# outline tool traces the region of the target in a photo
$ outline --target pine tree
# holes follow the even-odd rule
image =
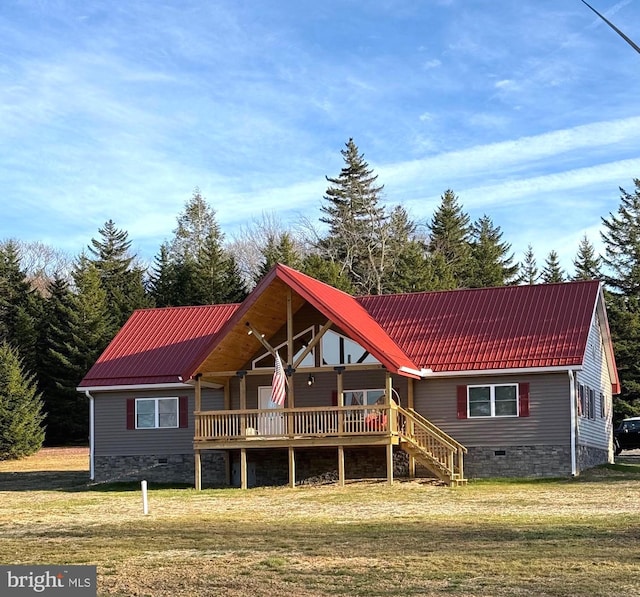
[[[34,376],[25,371],[18,353],[6,342],[0,342],[0,460],[16,459],[33,454],[41,447],[44,439],[42,404],[37,388]]]
[[[319,221],[328,225],[328,234],[318,242],[317,247],[325,259],[338,264],[342,273],[346,274],[351,283],[359,294],[368,294],[381,289],[384,272],[386,254],[382,239],[388,236],[388,215],[379,203],[383,185],[376,186],[377,177],[351,138],[341,152],[345,164],[337,178],[326,177],[330,184],[324,197],[325,202],[321,207],[322,216]]]
[[[184,210],[177,218],[178,223],[172,242],[161,247],[161,253],[156,259],[156,268],[152,275],[152,291],[158,304],[169,306],[211,304],[227,302],[236,302],[238,298],[246,296],[246,290],[236,262],[224,247],[224,236],[215,217],[215,212],[197,188],[190,200],[186,202]]]
[[[175,268],[169,257],[169,248],[168,243],[164,242],[160,247],[159,254],[155,257],[149,280],[149,293],[156,307],[164,307],[177,304],[176,288],[175,279],[176,275]]]
[[[620,203],[616,215],[610,213],[608,218],[601,218],[605,229],[601,234],[605,249],[605,255],[601,258],[609,273],[604,277],[608,290],[605,294],[611,331],[622,390],[621,394],[613,399],[616,418],[640,415],[640,362],[638,358],[640,351],[640,179],[634,179],[635,191],[630,193],[621,188]]]
[[[302,268],[302,272],[314,278],[349,294],[354,294],[356,290],[348,276],[343,270],[339,263],[325,259],[317,253],[313,253],[306,256],[303,262]]]
[[[280,263],[298,270],[302,267],[303,259],[290,232],[284,232],[278,235],[272,234],[268,236],[266,244],[262,250],[263,261],[255,278],[255,282],[258,283],[276,264]]]
[[[601,275],[600,268],[601,258],[595,254],[595,249],[585,234],[581,240],[579,246],[578,251],[573,263],[575,269],[574,280],[595,280],[600,279]]]
[[[560,266],[559,257],[555,250],[551,250],[545,261],[545,265],[542,271],[541,276],[542,281],[547,284],[554,283],[563,282],[565,278],[564,272]]]
[[[235,257],[231,254],[228,254],[225,266],[225,277],[223,282],[225,290],[221,297],[221,302],[226,303],[238,303],[244,301],[248,294],[248,290]]]
[[[627,296],[638,295],[640,291],[640,179],[634,179],[635,191],[632,195],[620,187],[621,197],[621,202],[616,215],[610,213],[608,218],[602,218],[602,222],[605,228],[602,237],[605,247],[605,254],[602,260],[612,274],[605,276],[605,281],[608,287]]]
[[[513,265],[514,254],[508,255],[512,245],[502,241],[502,233],[499,226],[495,226],[489,216],[485,215],[472,225],[471,236],[471,278],[469,286],[474,287],[490,287],[507,285],[514,282],[518,269],[518,264]]]
[[[18,350],[20,357],[28,370],[34,372],[36,364],[37,323],[41,315],[41,297],[32,290],[20,265],[18,246],[15,242],[9,241],[0,245],[0,341],[6,341]]]
[[[130,253],[131,242],[126,231],[118,229],[113,221],[109,220],[105,223],[104,227],[99,229],[100,239],[92,239],[89,251],[93,256],[92,261],[99,272],[102,286],[105,291],[113,325],[112,336],[120,329],[135,309],[150,306],[150,302],[146,296],[144,284],[144,270],[135,265],[135,256]]]
[[[216,212],[202,195],[198,187],[193,190],[192,198],[185,202],[184,210],[177,216],[177,226],[174,232],[174,237],[170,245],[170,252],[171,258],[176,260],[197,262],[205,246],[211,242],[211,238],[215,237],[221,244],[223,237],[216,219]]]
[[[428,225],[430,236],[427,247],[431,258],[433,270],[441,288],[456,288],[467,286],[470,279],[471,270],[470,225],[470,218],[463,210],[455,193],[449,189],[441,197],[441,202]]]
[[[114,327],[109,307],[107,291],[103,288],[100,272],[93,262],[81,255],[74,266],[73,277],[77,292],[73,301],[68,324],[70,341],[65,344],[65,350],[60,352],[58,359],[70,370],[75,381],[68,389],[74,389],[104,350],[112,338]]]
[[[394,293],[421,292],[419,291],[437,290],[439,281],[435,279],[432,264],[428,259],[425,244],[420,240],[414,239],[409,241],[404,245],[401,253],[397,255],[396,264],[387,282],[386,287],[387,292]]]
[[[540,275],[537,264],[532,245],[530,243],[525,252],[523,261],[519,265],[519,284],[534,285],[540,281]]]
[[[85,397],[75,391],[80,378],[86,371],[82,372],[68,360],[69,347],[75,344],[72,334],[72,323],[76,323],[76,296],[72,294],[66,280],[56,275],[48,287],[48,295],[40,328],[39,347],[39,378],[47,420],[46,441],[48,445],[60,445],[85,441],[88,433],[87,420],[87,402]]]

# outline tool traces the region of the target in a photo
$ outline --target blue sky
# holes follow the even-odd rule
[[[128,231],[138,255],[149,262],[176,226],[176,218],[197,185],[210,203],[229,241],[247,223],[272,211],[286,224],[294,224],[303,216],[315,221],[327,186],[325,175],[336,176],[343,164],[340,151],[351,136],[385,185],[384,201],[403,204],[417,222],[427,223],[445,190],[451,187],[474,220],[486,213],[501,227],[518,260],[530,242],[540,263],[555,248],[567,269],[585,232],[599,249],[600,218],[619,207],[619,185],[631,191],[640,172],[640,56],[578,0],[264,0],[252,3],[246,0],[3,0],[0,15],[0,239],[39,240],[77,255],[109,218]],[[640,44],[640,0],[592,0],[591,4]]]

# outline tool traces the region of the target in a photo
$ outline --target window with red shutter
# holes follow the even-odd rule
[[[179,396],[179,428],[188,428],[188,396]]]
[[[529,388],[529,383],[519,383],[519,417],[526,417],[530,416]]]
[[[459,385],[457,388],[457,419],[467,419],[467,386],[463,385]]]

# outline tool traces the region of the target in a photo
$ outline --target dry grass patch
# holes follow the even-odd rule
[[[98,565],[100,596],[238,596],[413,595],[504,596],[508,595],[573,596],[607,596],[615,592],[640,594],[640,467],[600,469],[576,481],[518,482],[478,482],[461,489],[450,489],[419,482],[403,482],[390,487],[378,482],[355,483],[344,487],[262,488],[245,491],[151,489],[149,516],[143,517],[139,490],[98,491],[87,487],[86,475],[73,486],[70,479],[52,487],[36,487],[30,474],[39,468],[33,461],[22,464],[24,471],[7,472],[8,463],[0,463],[0,561],[8,563],[90,563]],[[57,475],[83,474],[71,465],[74,456],[65,459],[67,470],[50,454]]]

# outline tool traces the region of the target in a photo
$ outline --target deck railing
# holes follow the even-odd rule
[[[452,479],[454,474],[460,479],[464,479],[464,454],[468,452],[464,446],[414,410],[397,407],[398,428],[402,437],[417,447],[424,455],[436,461]]]
[[[311,407],[301,408],[228,410],[222,411],[196,411],[195,416],[195,441],[206,441],[259,438],[297,438],[327,436],[344,436],[382,434],[389,434],[397,429],[396,405],[366,405],[362,406]]]

